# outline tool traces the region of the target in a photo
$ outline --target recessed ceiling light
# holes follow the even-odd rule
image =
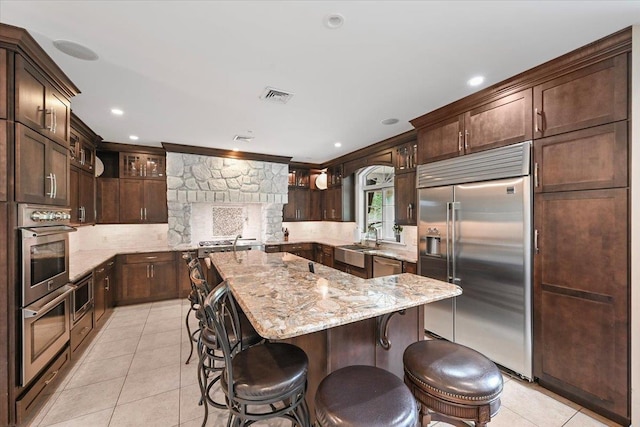
[[[468,85],[473,86],[477,86],[483,83],[484,81],[484,77],[482,76],[476,76],[468,80]]]
[[[139,137],[135,135],[131,135],[130,134],[129,139],[135,141],[139,139]]]
[[[124,113],[124,111],[120,109],[116,108],[112,108],[111,111],[111,112],[113,115],[122,116]]]
[[[334,143],[334,146],[337,148],[341,147],[343,145],[339,142],[335,142],[337,143]]]
[[[396,118],[389,118],[381,121],[381,124],[388,125],[392,125],[397,123],[400,121]]]
[[[85,46],[78,43],[66,40],[54,40],[53,44],[57,49],[66,54],[73,57],[78,59],[90,61],[94,61],[98,59],[98,55],[93,51]]]
[[[344,23],[344,16],[338,13],[332,13],[324,17],[323,21],[325,26],[330,29],[337,29],[341,27]]]

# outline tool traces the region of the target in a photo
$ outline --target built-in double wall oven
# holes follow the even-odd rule
[[[21,385],[26,386],[45,368],[68,343],[73,315],[73,295],[75,288],[69,284],[69,233],[76,230],[69,225],[71,209],[22,204],[18,206],[18,224],[21,237],[22,264],[21,273],[21,312],[22,316],[21,335]],[[87,298],[91,298],[90,292],[87,288]]]

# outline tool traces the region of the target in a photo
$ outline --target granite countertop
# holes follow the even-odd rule
[[[166,245],[150,245],[152,246],[141,247],[112,249],[105,249],[83,250],[72,252],[69,257],[69,281],[74,282],[86,275],[90,273],[93,269],[114,256],[122,254],[158,252],[175,251],[194,250],[198,248],[190,245],[181,245],[174,247],[170,247]]]
[[[208,256],[223,278],[227,280],[236,299],[259,334],[268,339],[284,339],[354,322],[456,296],[462,293],[461,288],[449,283],[408,273],[369,279],[362,279],[319,264],[314,263],[315,274],[308,271],[309,260],[287,253],[266,253],[259,251],[246,251],[235,253],[215,253]]]

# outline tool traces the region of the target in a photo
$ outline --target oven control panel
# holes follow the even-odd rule
[[[62,211],[34,211],[30,217],[32,221],[39,222],[57,221],[68,220],[71,218],[70,213]]]
[[[48,225],[67,225],[70,223],[71,215],[71,209],[62,207],[58,207],[38,205],[18,204],[18,227],[28,227]]]

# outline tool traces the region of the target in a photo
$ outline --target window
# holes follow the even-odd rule
[[[361,199],[361,203],[357,205],[363,210],[359,216],[362,231],[366,232],[372,227],[376,229],[380,240],[384,240],[395,241],[393,226],[395,222],[394,173],[394,168],[387,166],[374,166],[361,170],[358,181]]]

